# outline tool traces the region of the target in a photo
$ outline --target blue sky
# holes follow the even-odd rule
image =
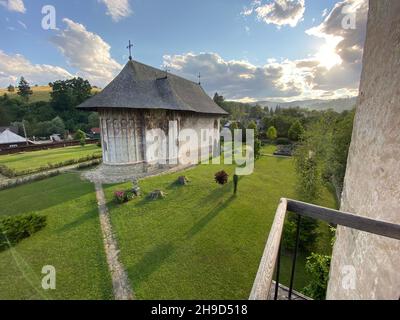
[[[95,85],[105,86],[127,61],[128,53],[126,46],[129,39],[134,43],[133,54],[135,60],[158,67],[168,64],[171,71],[194,80],[198,72],[202,73],[204,88],[211,94],[216,90],[231,99],[247,101],[267,99],[288,100],[312,98],[330,98],[353,95],[357,92],[360,67],[360,56],[349,58],[351,54],[341,57],[343,50],[357,45],[362,52],[366,15],[366,0],[264,0],[249,1],[237,0],[73,0],[0,0],[0,87],[16,82],[22,74],[31,82],[41,84],[60,78],[79,76],[87,78]],[[352,7],[359,21],[356,30],[343,31],[337,16],[345,5]],[[55,6],[57,30],[44,30],[41,25],[44,15],[41,11],[44,5]],[[331,38],[340,39],[339,44]]]

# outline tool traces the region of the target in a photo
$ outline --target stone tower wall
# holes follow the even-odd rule
[[[341,210],[394,223],[400,224],[400,0],[370,0],[370,7],[359,98],[357,106],[354,128],[350,150],[341,207]],[[394,240],[341,227],[337,231],[337,238],[334,248],[327,299],[400,299],[400,241]]]

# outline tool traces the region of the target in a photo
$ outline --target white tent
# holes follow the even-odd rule
[[[8,129],[7,129],[0,133],[0,144],[4,144],[21,143],[26,142],[26,139],[14,133]]]

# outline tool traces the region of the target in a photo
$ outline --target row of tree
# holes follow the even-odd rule
[[[87,99],[92,95],[92,87],[88,81],[81,78],[77,78],[49,83],[51,90],[50,95],[50,101],[28,102],[32,92],[28,82],[22,77],[16,93],[22,98],[12,97],[6,94],[0,98],[0,125],[8,126],[12,123],[17,126],[22,128],[22,121],[24,122],[28,136],[47,137],[52,134],[58,134],[63,135],[69,132],[74,132],[81,130],[86,132],[91,128],[100,126],[97,113],[89,113],[77,110],[75,107]]]

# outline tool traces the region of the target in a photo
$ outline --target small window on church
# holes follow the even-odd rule
[[[218,129],[218,120],[215,120],[214,123],[214,129]]]

